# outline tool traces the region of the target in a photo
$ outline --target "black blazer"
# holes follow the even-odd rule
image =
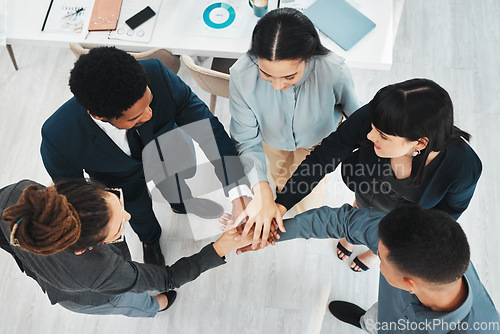
[[[107,136],[91,118],[84,107],[78,104],[74,96],[58,109],[45,123],[42,128],[41,154],[46,169],[54,180],[65,178],[82,178],[84,171],[109,186],[126,188],[130,184],[144,179],[144,175],[142,162],[128,156]],[[175,128],[205,119],[209,120],[212,129],[207,128],[206,133],[187,133],[196,140],[205,152],[211,149],[206,139],[207,135],[214,136],[222,160],[226,157],[237,157],[237,152],[233,143],[218,120],[205,105],[178,76],[168,69],[157,59],[150,59],[139,62],[147,72],[150,82],[149,87],[154,97],[151,104],[152,118],[137,129],[145,146],[155,138]],[[226,192],[245,176],[241,167],[237,172],[226,173],[223,167],[215,171]],[[178,145],[189,145],[183,142]]]

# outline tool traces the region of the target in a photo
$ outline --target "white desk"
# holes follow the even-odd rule
[[[108,32],[91,32],[86,39],[86,29],[91,16],[87,14],[87,21],[82,34],[71,34],[42,32],[41,28],[50,0],[10,0],[7,6],[7,44],[13,45],[20,44],[66,47],[71,42],[79,43],[90,46],[107,45],[113,45],[128,51],[142,51],[156,47],[168,48],[173,54],[183,54],[230,58],[237,58],[248,50],[251,36],[251,27],[239,38],[222,38],[215,36],[198,36],[182,34],[177,12],[182,5],[182,1],[172,0],[164,0],[158,15],[153,35],[149,43],[132,42],[113,39],[108,39]],[[376,23],[377,27],[347,52],[323,35],[322,40],[326,47],[345,58],[349,66],[357,68],[366,68],[387,70],[391,68],[393,43],[401,11],[396,9],[396,18],[393,14],[394,5],[393,0],[348,0],[351,4]],[[277,0],[271,0],[269,6],[270,10],[277,7]],[[243,9],[248,0],[241,0]],[[248,13],[252,14],[252,9],[247,5]],[[398,5],[403,0],[395,0]],[[199,1],[197,0],[182,0],[186,1]],[[256,16],[253,21],[258,22]]]

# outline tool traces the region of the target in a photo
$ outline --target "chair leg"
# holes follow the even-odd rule
[[[217,96],[213,94],[211,94],[210,101],[210,106],[209,108],[213,115],[214,113],[215,115],[215,109]]]
[[[12,46],[9,44],[7,44],[6,47],[12,62],[14,67],[17,72],[18,68],[15,57],[13,51]]]

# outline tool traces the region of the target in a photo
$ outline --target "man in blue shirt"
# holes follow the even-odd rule
[[[464,232],[459,224],[450,216],[440,211],[424,209],[417,205],[404,206],[396,209],[386,215],[374,209],[357,209],[346,204],[340,208],[334,209],[326,207],[308,211],[284,222],[287,232],[282,235],[279,242],[297,238],[337,238],[346,237],[350,243],[366,245],[380,257],[379,301],[367,311],[351,303],[336,301],[330,303],[329,308],[333,315],[339,319],[372,333],[500,333],[499,316],[491,299],[481,282],[470,260],[469,246]]]

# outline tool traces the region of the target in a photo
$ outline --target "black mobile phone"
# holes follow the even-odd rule
[[[125,22],[131,29],[135,29],[136,28],[151,18],[156,14],[148,5],[147,7],[142,10],[130,18],[125,21]]]

